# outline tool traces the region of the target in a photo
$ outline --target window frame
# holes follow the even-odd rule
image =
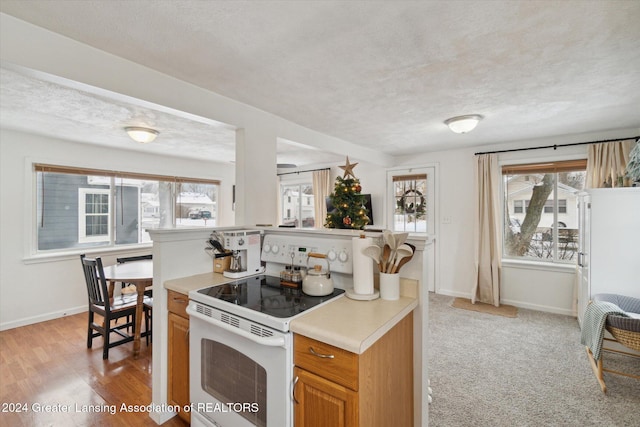
[[[415,175],[426,175],[426,191],[424,195],[426,203],[426,232],[407,231],[409,234],[422,236],[426,235],[433,236],[437,235],[439,217],[439,213],[437,208],[438,192],[437,184],[438,176],[438,168],[436,164],[430,164],[412,167],[410,166],[397,168],[387,169],[386,184],[387,188],[384,205],[384,221],[387,229],[397,232],[401,232],[400,230],[394,231],[394,216],[396,208],[396,200],[393,177]]]
[[[544,170],[544,168],[535,169],[537,165],[546,166],[548,171],[555,173],[553,190],[554,198],[553,221],[552,225],[556,231],[553,235],[553,258],[532,258],[507,255],[505,249],[505,233],[502,233],[502,262],[508,265],[549,266],[556,266],[561,269],[568,268],[573,268],[577,260],[575,256],[569,263],[558,258],[558,221],[559,208],[558,197],[558,173],[576,171],[576,165],[581,165],[586,173],[586,158],[585,153],[565,156],[559,156],[552,159],[546,158],[536,158],[500,160],[499,165],[502,177],[508,173],[504,171],[514,172],[520,170],[521,175],[537,173],[534,170]],[[506,197],[505,179],[500,179],[500,192],[502,199],[501,207],[502,223],[503,231],[507,226],[505,208],[509,209]],[[524,214],[526,214],[530,200],[524,200]],[[577,224],[577,234],[581,233]],[[569,206],[565,204],[565,210]],[[552,171],[548,169],[556,169]]]
[[[172,185],[171,191],[172,205],[170,214],[172,226],[176,224],[177,189],[179,184],[185,183],[215,185],[218,203],[220,199],[222,181],[217,179],[135,172],[117,171],[90,167],[91,161],[85,166],[78,166],[66,164],[62,162],[43,162],[33,158],[25,158],[25,191],[30,197],[25,197],[26,211],[31,213],[31,219],[24,223],[25,233],[31,243],[24,246],[24,252],[23,263],[28,264],[57,260],[68,259],[80,253],[101,253],[133,251],[151,247],[152,243],[148,241],[141,241],[133,243],[116,244],[114,234],[116,218],[115,189],[117,185],[116,179],[148,180],[168,183]],[[110,192],[109,242],[104,245],[85,247],[74,247],[50,249],[39,249],[38,234],[38,172],[49,172],[67,174],[110,177],[110,188],[105,190]],[[216,202],[215,209],[215,219],[219,218],[220,206]],[[78,243],[82,243],[79,234]],[[88,188],[93,193],[95,188]],[[85,240],[84,243],[92,243]]]
[[[112,211],[112,202],[111,189],[88,188],[78,188],[79,197],[78,210],[78,243],[97,243],[104,242],[111,243],[112,233],[112,223],[111,219]],[[87,216],[107,216],[107,235],[86,236],[86,224]],[[94,195],[107,195],[107,214],[88,214],[86,211],[86,196],[91,194]],[[38,249],[39,253],[44,251]]]

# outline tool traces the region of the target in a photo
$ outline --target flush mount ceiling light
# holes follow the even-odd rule
[[[286,163],[277,163],[277,167],[278,169],[291,168],[296,168],[297,166],[296,164]]]
[[[140,143],[148,143],[153,141],[158,136],[159,132],[153,129],[142,127],[125,127],[124,129],[133,140]]]
[[[471,131],[476,127],[480,120],[482,120],[483,116],[475,114],[471,115],[466,115],[454,117],[448,119],[443,122],[450,128],[451,132],[452,131],[456,133],[467,133]]]

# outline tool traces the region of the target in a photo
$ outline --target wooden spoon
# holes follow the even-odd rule
[[[407,263],[412,259],[413,255],[415,252],[415,246],[410,244],[405,244],[410,247],[412,251],[412,253],[411,255],[404,258],[399,262],[397,267],[396,267],[394,272],[398,273],[400,269]]]
[[[391,271],[392,274],[397,272],[399,268],[400,261],[407,257],[411,257],[413,256],[413,252],[412,248],[407,245],[403,244],[396,250],[396,260],[394,265]]]
[[[384,273],[388,272],[386,270],[389,259],[391,252],[391,247],[387,244],[385,244],[383,251],[383,253],[380,265],[380,272]]]
[[[386,273],[391,271],[390,270],[392,266],[395,256],[395,251],[396,247],[395,238],[394,234],[389,230],[383,230],[383,237],[385,244],[389,246],[389,253],[384,262],[382,272]]]

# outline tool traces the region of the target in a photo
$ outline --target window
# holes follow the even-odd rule
[[[78,234],[80,243],[91,242],[109,242],[110,238],[110,229],[109,225],[110,211],[110,192],[106,189],[94,189],[80,188],[78,205],[79,209]]]
[[[133,245],[151,241],[146,229],[178,225],[201,226],[216,226],[219,182],[187,178],[149,175],[36,164],[34,170],[36,182],[36,229],[37,243],[36,252],[93,247],[106,247],[122,245]]]
[[[514,208],[514,213],[518,213],[520,214],[524,213],[524,209],[523,207],[524,205],[523,200],[514,200],[513,203],[514,203],[513,210]]]
[[[424,175],[417,175],[395,176],[393,180],[395,200],[394,227],[394,231],[426,232],[426,201],[425,197],[426,191],[426,174]]]
[[[504,207],[504,253],[505,257],[554,262],[575,263],[578,241],[577,194],[584,189],[586,160],[571,161],[507,166],[503,166]]]
[[[281,219],[281,224],[290,226],[306,228],[313,228],[315,225],[314,199],[312,182],[283,182],[280,187],[281,197],[282,202],[281,211],[284,215]]]
[[[387,227],[393,231],[416,233],[435,233],[435,223],[430,215],[435,211],[434,197],[435,167],[427,167],[416,169],[393,170],[387,171],[387,199],[390,203],[387,207]]]

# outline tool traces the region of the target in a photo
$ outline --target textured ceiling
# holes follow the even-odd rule
[[[1,0],[0,11],[266,111],[312,129],[393,155],[577,133],[640,127],[640,1],[375,1],[150,1]],[[476,113],[486,116],[474,132],[464,135],[452,134],[442,122],[450,116]],[[107,129],[109,114],[126,119],[139,111],[98,98],[94,102],[108,111],[98,125]],[[212,138],[210,133],[191,135],[186,144],[204,144],[200,138]],[[229,141],[222,130],[216,136],[227,150]],[[91,126],[92,117],[76,117]],[[165,117],[154,117],[161,127]],[[176,124],[169,121],[165,127],[168,131]]]

